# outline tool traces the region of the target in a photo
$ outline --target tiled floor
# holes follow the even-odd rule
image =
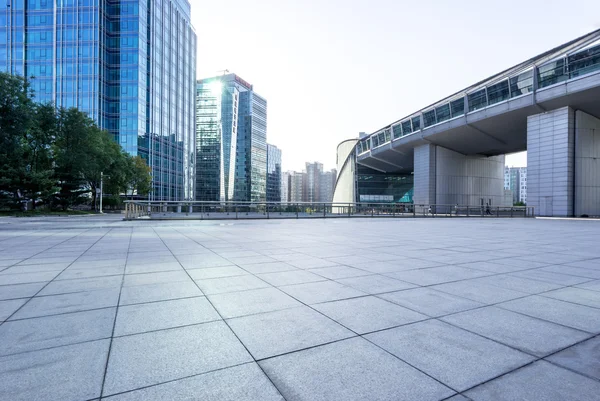
[[[95,401],[168,400],[534,400],[596,400],[600,389],[600,221],[497,219],[387,219],[185,222],[120,221],[119,216],[59,218],[0,219],[0,401],[39,400]]]

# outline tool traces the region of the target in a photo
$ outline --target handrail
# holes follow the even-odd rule
[[[174,202],[164,201],[141,201],[125,201],[125,220],[144,219],[197,219],[202,220],[215,219],[237,219],[321,218],[356,217],[496,217],[534,217],[534,208],[525,206],[485,206],[477,205],[377,203],[365,202],[352,203],[342,202],[281,202],[187,201]]]

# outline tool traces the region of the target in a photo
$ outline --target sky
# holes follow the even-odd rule
[[[192,21],[198,37],[197,78],[219,75],[226,69],[254,85],[254,90],[268,100],[267,141],[282,149],[283,170],[301,170],[307,161],[320,161],[327,170],[335,167],[337,145],[343,140],[356,137],[362,131],[370,133],[466,87],[545,51],[600,27],[600,0],[579,0],[571,3],[563,0],[434,0],[416,1],[394,0],[192,0]],[[507,156],[506,165],[526,166],[526,155],[522,153]]]

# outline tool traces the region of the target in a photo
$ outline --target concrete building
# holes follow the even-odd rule
[[[282,173],[281,185],[280,189],[281,197],[281,202],[287,203],[291,201],[291,197],[290,190],[291,187],[290,182],[293,172],[288,171]]]
[[[295,172],[291,171],[289,177],[289,187],[290,195],[289,202],[303,202],[306,197],[306,178],[307,174],[303,172]]]
[[[333,202],[333,193],[337,176],[337,169],[333,169],[329,171],[325,171],[321,174],[320,183],[320,195],[319,197],[321,202]]]
[[[282,196],[281,188],[282,182],[281,159],[281,150],[275,146],[267,143],[267,179],[266,200],[269,202],[282,202]]]
[[[196,200],[209,201],[265,201],[267,182],[267,145],[266,141],[267,113],[267,101],[255,93],[252,85],[235,74],[227,74],[204,79],[197,81],[196,114]]]
[[[188,0],[166,0],[155,2],[134,0],[119,2],[104,0],[89,1],[15,0],[1,2],[0,12],[0,70],[28,77],[35,94],[36,101],[51,102],[58,107],[75,107],[89,115],[103,129],[107,130],[128,154],[143,156],[151,168],[153,190],[149,195],[150,200],[180,201],[194,199],[194,87],[196,71],[196,35],[190,20],[191,7]]]
[[[414,180],[413,201],[416,205],[502,205],[504,198],[504,154],[527,150],[527,204],[534,207],[536,215],[559,216],[600,215],[600,29],[530,59],[385,126],[369,135],[359,138],[354,150],[357,166],[365,166],[386,175],[395,174],[412,175]],[[348,193],[348,188],[339,188],[343,192]]]
[[[519,202],[526,203],[527,195],[527,167],[510,167],[506,166],[504,174],[504,189],[511,191],[513,198],[512,204]]]

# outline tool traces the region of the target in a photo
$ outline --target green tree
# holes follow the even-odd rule
[[[146,196],[152,191],[152,184],[151,169],[143,158],[139,156],[130,157],[129,162],[128,186],[130,194],[130,198],[133,199],[134,194],[141,196]]]
[[[66,110],[61,108],[58,112],[58,128],[56,137],[52,146],[55,163],[55,173],[58,180],[59,190],[55,195],[55,202],[64,209],[77,204],[83,203],[85,199],[84,195],[89,194],[89,189],[84,173],[87,169],[96,167],[96,161],[94,156],[96,143],[93,134],[96,125],[88,116],[74,108]]]
[[[34,123],[34,105],[28,83],[24,78],[15,76],[5,73],[0,73],[0,204],[5,207],[18,208],[23,195],[22,190],[22,184],[28,174],[26,153],[27,149],[27,137]]]

